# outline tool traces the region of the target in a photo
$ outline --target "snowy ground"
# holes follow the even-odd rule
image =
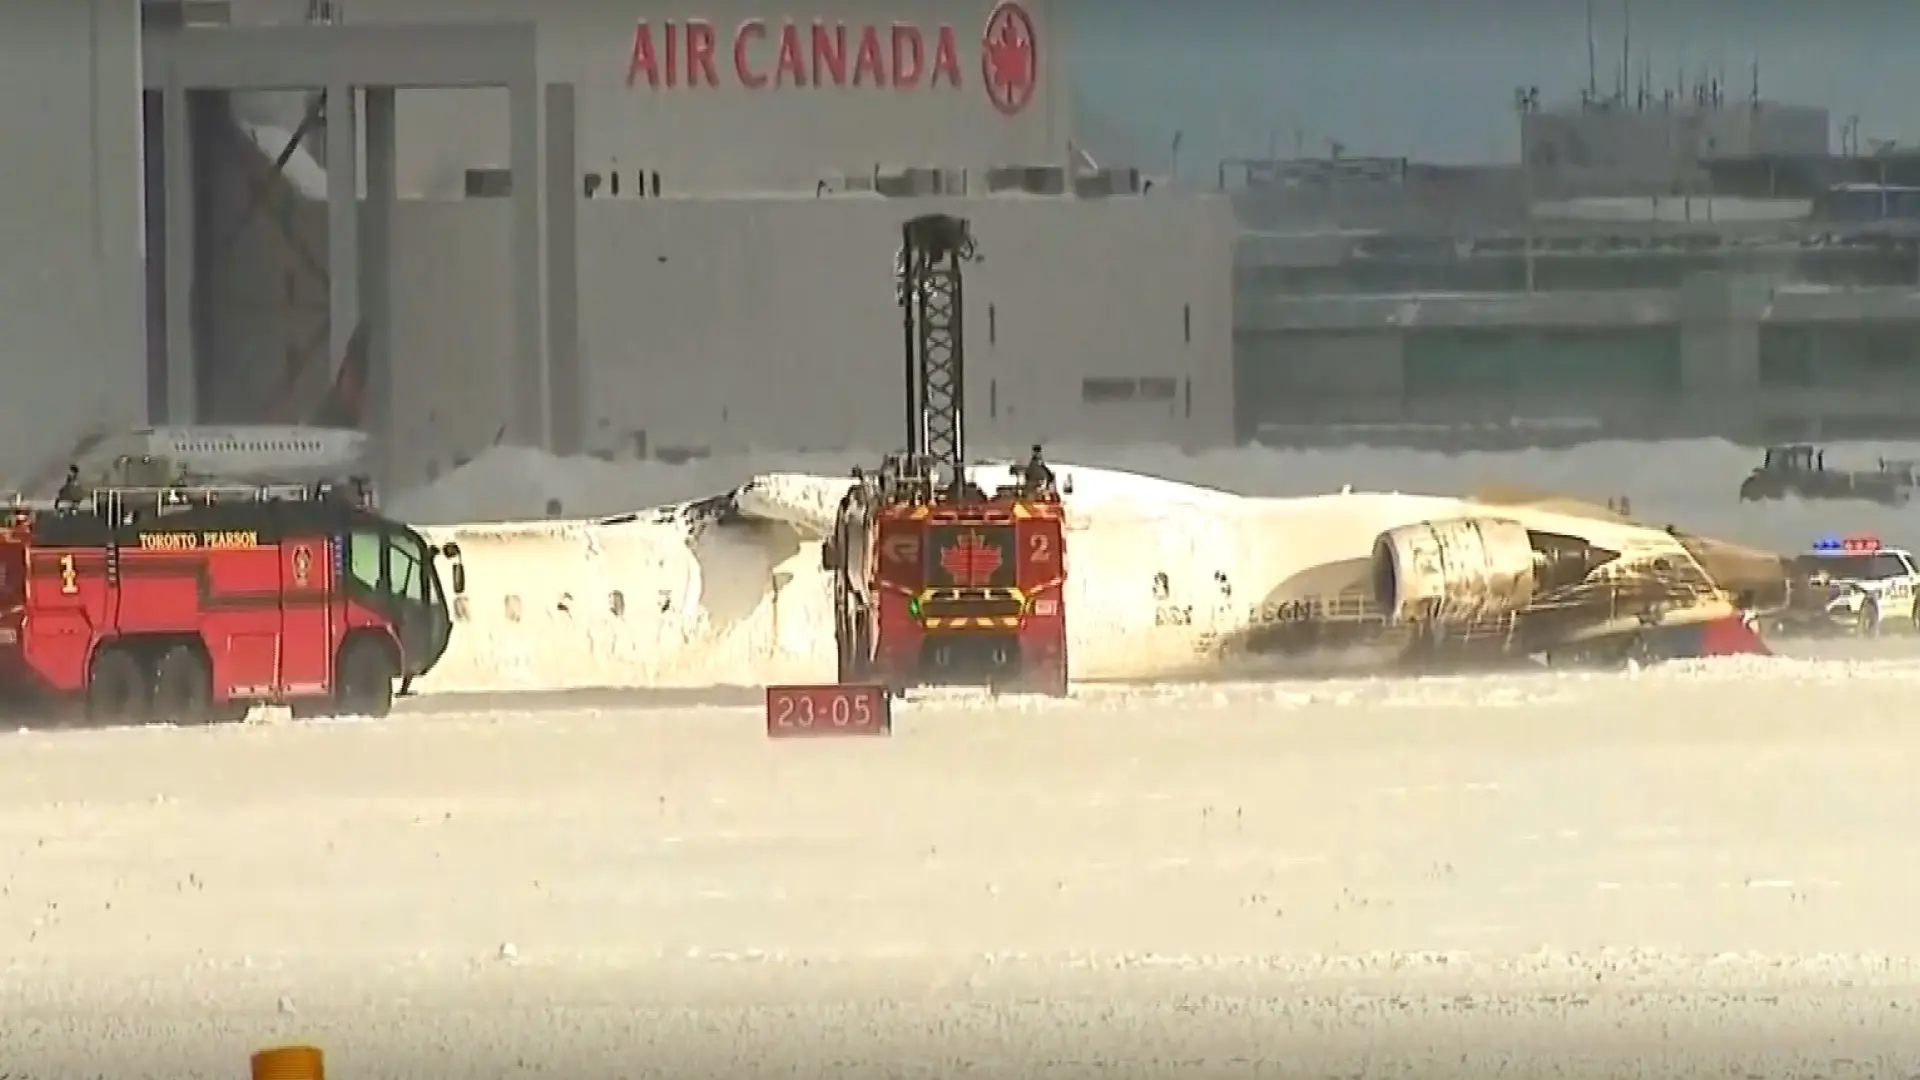
[[[929,696],[902,707],[892,741],[769,745],[745,690],[425,699],[388,722],[0,736],[0,1078],[242,1076],[253,1048],[295,1040],[325,1047],[333,1077],[785,1077],[1514,1076],[1912,1076],[1920,1072],[1920,784],[1920,643],[1807,646],[1798,660],[1724,661],[1621,675],[1160,688],[1083,687],[1068,703]],[[1454,492],[1512,482],[1598,498],[1627,493],[1642,514],[1789,550],[1822,533],[1870,529],[1909,545],[1920,511],[1847,504],[1739,505],[1733,494],[1755,452],[1703,443],[1452,457],[1398,453],[1057,456],[1271,495],[1369,486]],[[556,493],[571,512],[619,511],[723,490],[793,459],[662,467],[550,461],[503,451],[412,499],[420,521],[537,515]],[[1853,448],[1862,463],[1916,448]]]
[[[1639,674],[1084,691],[1067,703],[934,696],[902,707],[894,740],[770,745],[746,708],[434,713],[372,724],[35,734],[0,739],[0,924],[8,1076],[236,1076],[253,1047],[308,1039],[329,1049],[332,1076],[946,1076],[962,1072],[1005,1077],[1335,1075],[1605,1075],[1906,1076],[1920,1070],[1919,784],[1920,664],[1886,646],[1881,660],[1724,661]]]

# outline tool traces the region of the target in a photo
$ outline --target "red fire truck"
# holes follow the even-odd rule
[[[826,546],[835,577],[840,683],[876,682],[894,688],[917,684],[982,684],[996,689],[1058,694],[1067,692],[1064,532],[1060,502],[1053,495],[1005,491],[977,499],[914,498],[896,486],[862,483],[844,506],[834,541]]]
[[[396,694],[438,662],[451,640],[450,595],[442,583],[438,562],[449,561],[454,595],[464,591],[464,568],[454,545],[436,550],[414,529],[376,513],[369,500],[346,487],[318,484],[241,488],[107,488],[45,507],[14,506],[0,530],[0,694],[26,709],[80,706],[94,724],[197,723],[240,718],[253,703],[287,704],[300,714],[386,715]]]
[[[889,458],[877,473],[860,474],[839,508],[834,534],[823,546],[823,560],[835,583],[840,684],[869,683],[894,688],[918,684],[967,685],[1062,695],[1068,688],[1065,538],[1062,505],[1050,479],[1031,475],[989,493],[968,480],[965,450],[962,264],[975,258],[969,222],[949,215],[928,215],[906,222],[896,269],[899,302],[905,312],[908,449]]]

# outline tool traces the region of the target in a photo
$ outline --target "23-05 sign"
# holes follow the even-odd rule
[[[765,731],[769,738],[796,738],[854,736],[886,736],[891,732],[890,695],[884,686],[866,684],[770,685],[765,694]]]

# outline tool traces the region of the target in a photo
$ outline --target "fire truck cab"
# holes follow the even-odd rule
[[[321,483],[309,486],[105,488],[47,505],[14,504],[0,529],[0,698],[28,710],[76,706],[98,724],[198,723],[241,718],[254,703],[289,704],[299,714],[386,715],[396,694],[439,662],[451,637],[450,597],[465,590],[465,572],[456,547],[435,548],[411,527],[378,514],[364,490]],[[441,580],[440,561],[451,563],[451,594]]]

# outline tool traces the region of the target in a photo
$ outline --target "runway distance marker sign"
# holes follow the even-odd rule
[[[884,686],[866,684],[769,685],[765,698],[765,724],[767,737],[776,739],[863,736],[888,736],[891,732],[891,697]]]

